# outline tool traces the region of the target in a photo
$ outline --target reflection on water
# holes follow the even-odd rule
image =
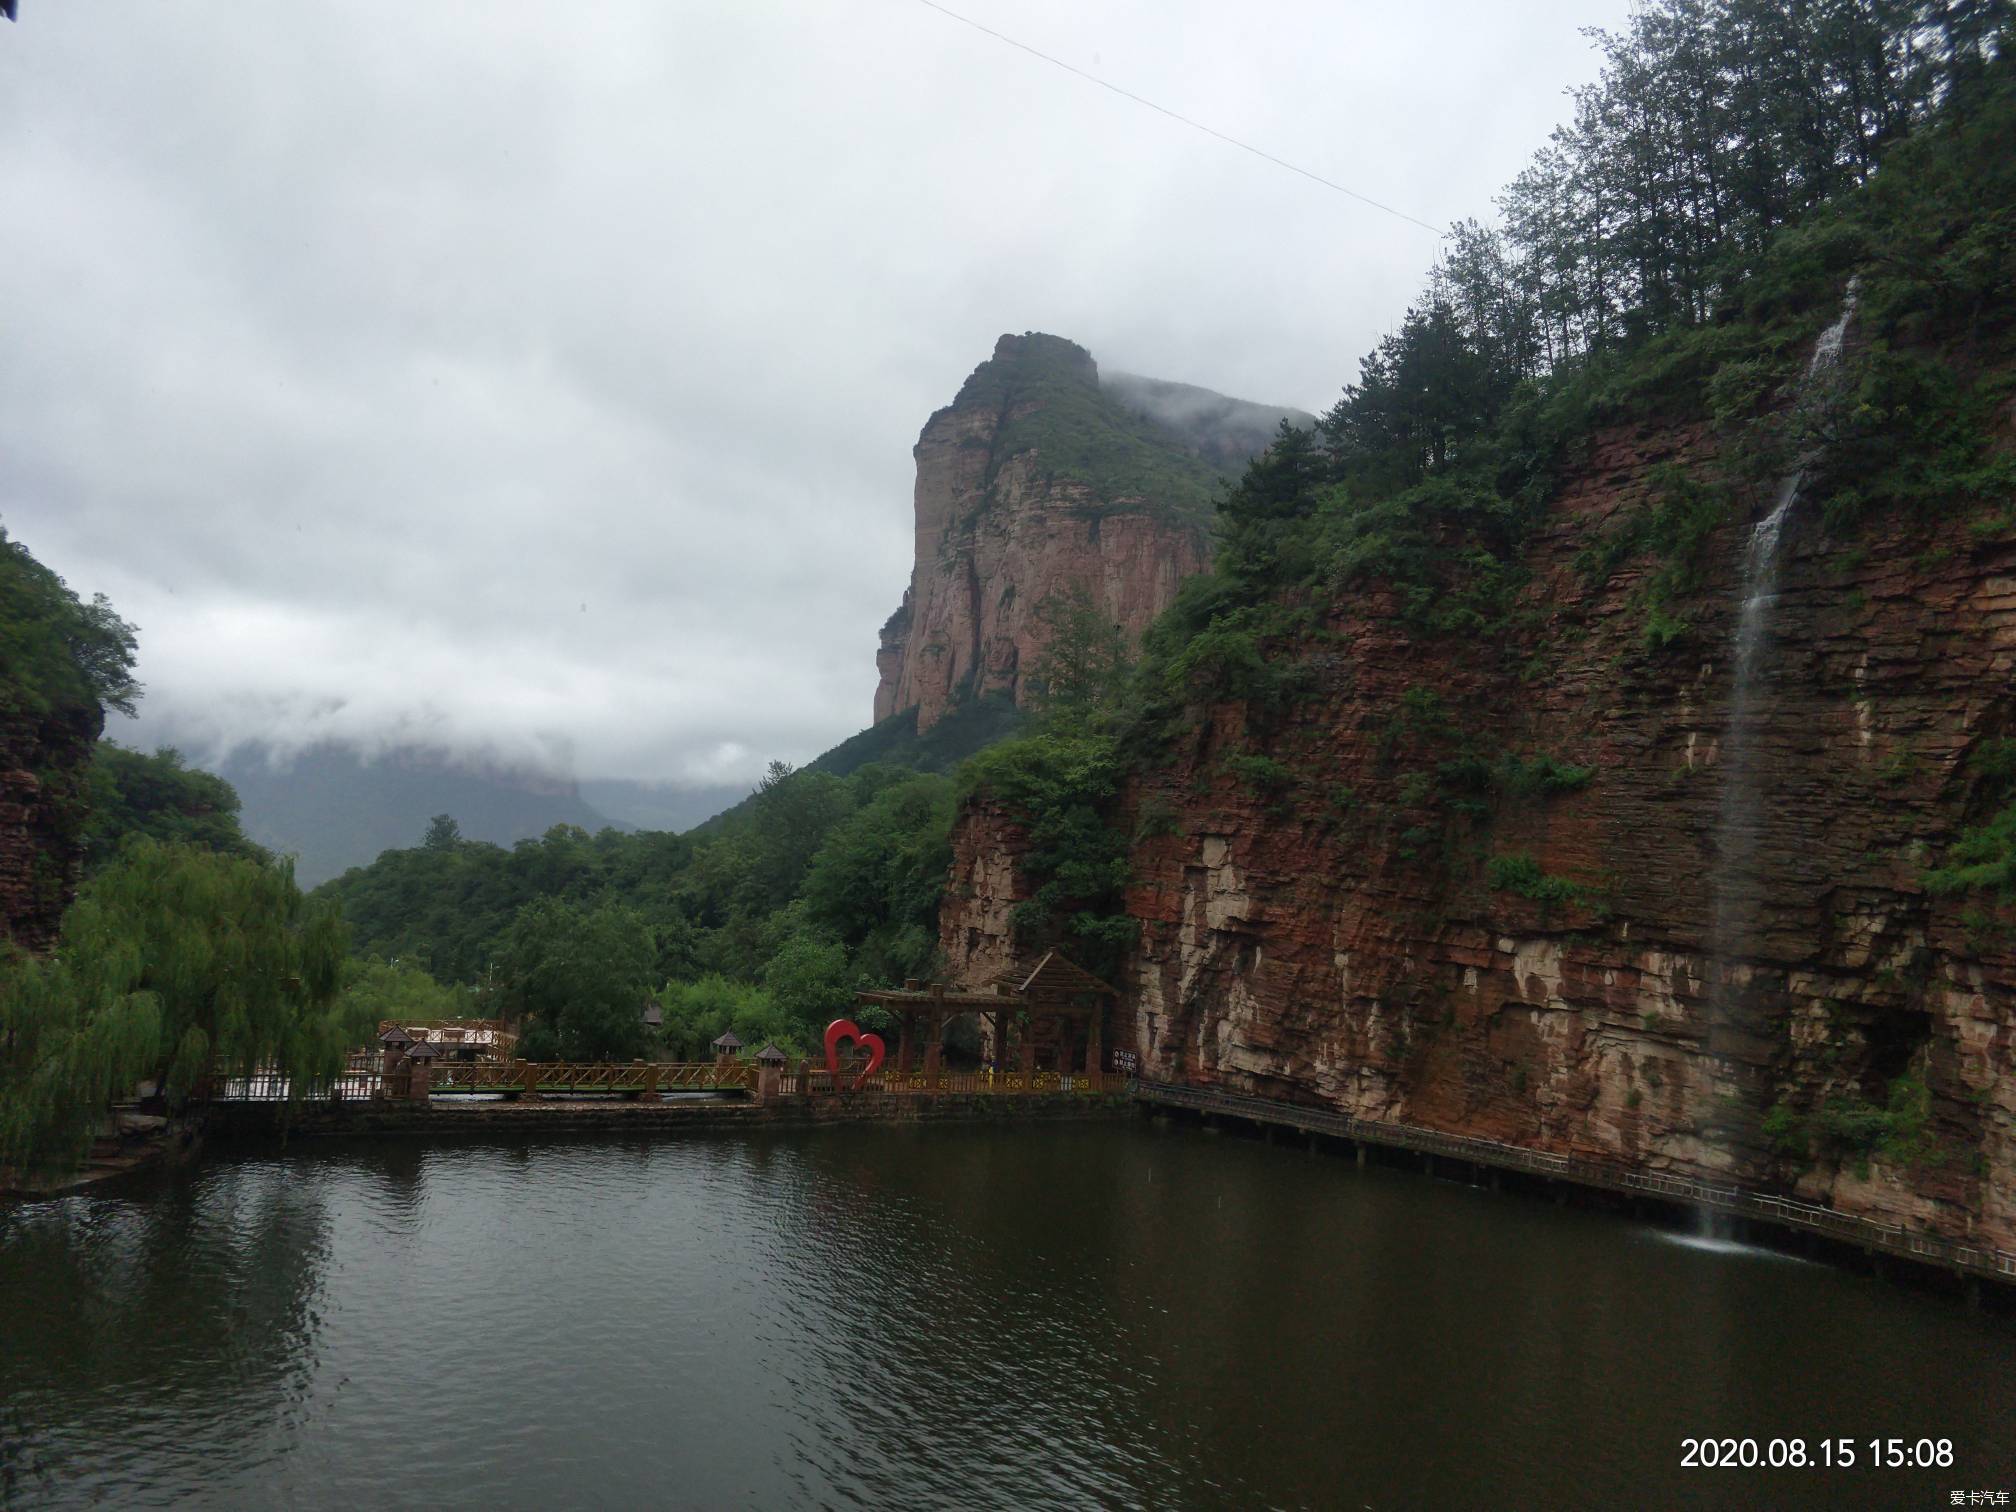
[[[2013,1325],[1829,1268],[1667,1244],[1620,1220],[1191,1133],[1131,1125],[1045,1129],[864,1129],[632,1142],[324,1147],[207,1166],[124,1196],[37,1204],[0,1217],[0,1503],[541,1505],[638,1502],[707,1506],[1008,1506],[1931,1505],[1959,1485],[2016,1485]],[[1950,1435],[1960,1462],[1949,1472],[1682,1472],[1682,1436]]]

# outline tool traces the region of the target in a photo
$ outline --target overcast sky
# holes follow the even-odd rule
[[[599,0],[587,6],[490,0],[21,0],[21,20],[0,32],[0,523],[83,594],[102,590],[140,628],[144,718],[121,738],[419,741],[549,762],[579,775],[718,782],[752,776],[771,755],[802,762],[869,722],[876,634],[910,571],[912,442],[1003,331],[1049,330],[1083,342],[1104,365],[1320,412],[1421,283],[1436,237],[1179,125],[908,0]],[[1621,24],[1625,0],[1272,3],[1268,0],[946,0],[952,9],[1431,223],[1483,215],[1596,68],[1580,26]]]

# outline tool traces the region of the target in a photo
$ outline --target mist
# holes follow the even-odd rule
[[[911,443],[1003,331],[1048,330],[1085,344],[1105,368],[1320,413],[1418,288],[1436,237],[1172,122],[915,5],[673,7],[622,0],[580,14],[510,2],[471,8],[308,0],[284,8],[69,0],[34,5],[0,33],[0,232],[10,250],[0,345],[0,522],[82,592],[103,591],[141,630],[142,718],[114,735],[213,755],[252,740],[281,753],[338,740],[370,753],[418,745],[577,776],[691,785],[750,781],[773,756],[801,763],[869,722],[876,638],[911,569]],[[1560,116],[1560,91],[1594,70],[1580,26],[1618,22],[1625,1],[1403,12],[1130,4],[1101,9],[974,2],[973,16],[1436,224],[1481,212]],[[1182,405],[1181,391],[1134,385],[1141,403]]]

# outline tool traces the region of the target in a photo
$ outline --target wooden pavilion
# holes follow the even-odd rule
[[[921,1036],[924,1072],[934,1075],[940,1068],[944,1028],[952,1019],[970,1013],[980,1016],[984,1042],[994,1068],[1008,1070],[1011,1042],[1021,1071],[1051,1070],[1068,1073],[1081,1068],[1088,1073],[1103,1070],[1104,1021],[1108,1003],[1119,996],[1114,988],[1053,949],[1028,969],[1018,969],[995,979],[985,990],[967,990],[909,980],[903,988],[859,992],[856,1001],[886,1009],[900,1024],[894,1067],[901,1073],[913,1070]]]

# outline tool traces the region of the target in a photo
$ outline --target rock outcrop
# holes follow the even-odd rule
[[[1062,338],[1035,333],[1003,336],[951,405],[930,417],[916,445],[915,566],[901,605],[881,630],[875,722],[915,707],[921,732],[963,701],[1003,692],[1021,701],[1045,636],[1038,612],[1047,597],[1081,590],[1134,641],[1169,603],[1182,580],[1208,565],[1210,506],[1215,492],[1266,441],[1282,418],[1307,421],[1299,412],[1252,405],[1201,390],[1129,378],[1124,388],[1106,390],[1091,355]]]
[[[1658,464],[1702,459],[1712,444],[1698,427],[1646,428],[1598,435],[1529,546],[1528,585],[1512,643],[1488,649],[1408,632],[1397,604],[1378,592],[1335,603],[1309,640],[1275,649],[1309,669],[1305,694],[1276,712],[1230,702],[1172,738],[1168,764],[1137,771],[1129,796],[1139,940],[1127,965],[1128,1018],[1110,1036],[1155,1075],[1653,1169],[1746,1180],[1862,1215],[2016,1248],[2016,909],[1997,895],[1929,896],[1922,879],[1960,830],[1985,818],[1973,754],[2016,733],[2016,532],[2003,501],[1956,502],[1937,521],[1894,516],[1837,539],[1808,508],[1789,525],[1773,634],[1761,657],[1754,745],[1764,816],[1739,954],[1713,958],[1714,872],[1738,570],[1749,522],[1770,504],[1760,490],[1706,544],[1704,578],[1677,639],[1646,635],[1642,562],[1606,570],[1583,551],[1613,519],[1649,501]],[[1011,816],[981,804],[962,815],[940,942],[962,977],[986,978],[1006,956],[1021,836]],[[1227,757],[1265,751],[1293,776],[1257,791]],[[1915,1103],[1887,1121],[1890,1145],[1852,1144],[1901,1086]],[[1504,771],[1551,772],[1554,780],[1506,783]]]

